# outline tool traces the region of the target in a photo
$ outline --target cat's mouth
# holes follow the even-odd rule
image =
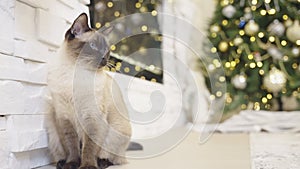
[[[102,58],[98,68],[100,68],[106,66],[108,62],[108,60],[110,56],[110,51],[106,52]]]

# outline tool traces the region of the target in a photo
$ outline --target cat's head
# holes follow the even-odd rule
[[[112,31],[113,27],[109,27],[101,31],[97,31],[89,27],[88,22],[88,17],[85,13],[81,13],[75,20],[72,25],[65,34],[65,42],[67,46],[68,53],[70,53],[77,61],[82,66],[89,68],[96,69],[103,67],[107,64],[110,54],[110,48],[106,40],[106,38],[111,31]]]

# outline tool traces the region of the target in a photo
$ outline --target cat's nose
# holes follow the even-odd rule
[[[101,67],[106,66],[107,62],[107,58],[104,57],[104,59],[103,57],[100,63],[100,65]]]

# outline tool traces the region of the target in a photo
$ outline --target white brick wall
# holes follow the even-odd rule
[[[49,164],[51,162],[47,148],[47,135],[44,127],[45,119],[45,114],[48,110],[49,102],[49,96],[47,92],[47,62],[56,52],[63,39],[65,30],[77,16],[80,12],[88,12],[88,0],[53,0],[49,1],[33,0],[0,0],[0,20],[2,24],[0,34],[0,135],[0,156],[1,162],[0,169],[29,169]]]

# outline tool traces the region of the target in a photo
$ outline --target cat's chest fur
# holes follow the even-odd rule
[[[54,60],[53,62],[49,64],[48,83],[52,96],[53,100],[53,104],[62,108],[69,116],[74,114],[76,106],[81,109],[89,109],[95,105],[97,105],[97,107],[102,113],[106,113],[107,106],[109,103],[111,98],[110,94],[112,79],[106,72],[100,70],[96,71],[88,70],[76,66],[76,61],[70,59],[69,55],[65,53],[63,47],[62,50]]]

